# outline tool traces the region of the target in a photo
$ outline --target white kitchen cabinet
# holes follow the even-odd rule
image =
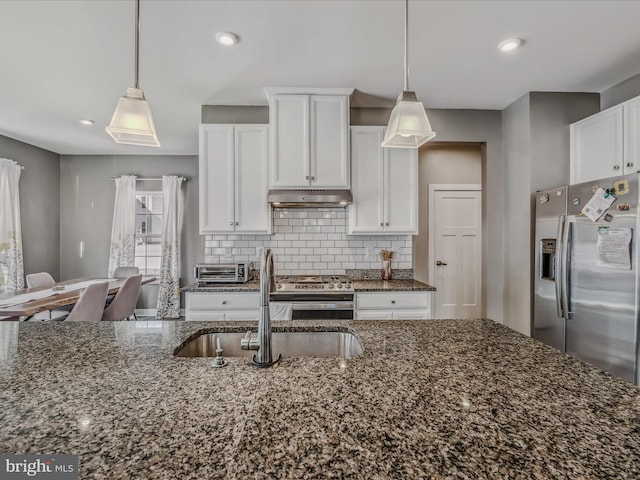
[[[355,296],[355,318],[359,320],[424,320],[433,318],[432,311],[432,292],[428,291],[422,291],[418,292],[357,292]]]
[[[259,315],[259,293],[253,292],[185,292],[185,321],[246,320],[257,320]]]
[[[640,96],[593,115],[571,125],[570,130],[571,139],[570,164],[570,183],[573,184],[634,173],[640,170]]]
[[[624,103],[624,170],[625,174],[634,173],[640,171],[640,97],[637,97]]]
[[[351,130],[351,158],[353,203],[349,208],[349,234],[355,235],[360,234],[394,234],[413,235],[418,233],[418,150],[412,149],[382,148],[381,143],[384,137],[385,127],[373,126],[353,126]]]
[[[284,93],[282,89],[267,89],[270,110],[271,142],[269,173],[269,188],[292,189],[331,189],[350,188],[349,149],[349,96],[352,90],[336,89],[331,91],[341,94],[299,94],[300,90],[296,90],[291,93]]]
[[[268,185],[268,127],[264,125],[218,125],[209,124],[200,126],[199,188],[200,234],[237,232],[248,233],[271,233],[270,207],[266,201]]]

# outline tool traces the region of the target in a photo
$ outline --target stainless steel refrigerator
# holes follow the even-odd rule
[[[639,293],[638,234],[640,230],[640,173],[536,192],[536,205],[533,336],[541,341],[640,386],[639,357]]]

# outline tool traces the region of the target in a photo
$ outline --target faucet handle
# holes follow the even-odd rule
[[[244,350],[258,350],[260,345],[258,339],[256,338],[251,338],[252,332],[248,330],[243,339],[241,339],[241,349]]]

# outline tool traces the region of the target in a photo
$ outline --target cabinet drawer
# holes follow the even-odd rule
[[[186,308],[192,310],[209,310],[222,309],[220,310],[237,309],[250,310],[259,308],[259,293],[218,293],[204,292],[200,293],[196,292],[188,292],[186,295]]]
[[[413,293],[402,292],[392,293],[379,293],[360,293],[356,294],[356,309],[392,309],[394,310],[406,308],[418,308],[429,309],[429,296],[427,292]]]

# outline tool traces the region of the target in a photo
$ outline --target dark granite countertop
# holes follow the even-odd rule
[[[413,279],[404,279],[385,281],[379,280],[351,280],[356,292],[395,291],[399,292],[404,291],[436,291],[435,287]],[[259,292],[260,286],[258,280],[252,280],[246,283],[218,284],[213,284],[205,286],[199,286],[197,282],[180,289],[184,292]]]
[[[365,347],[363,355],[346,360],[334,358],[284,358],[277,368],[263,370],[250,367],[245,359],[230,359],[227,368],[213,369],[209,358],[173,358],[174,347],[201,328],[256,326],[256,322],[233,323],[162,321],[78,323],[0,322],[0,452],[5,453],[79,454],[79,478],[191,479],[344,478],[365,479],[470,478],[515,479],[640,478],[640,389],[490,320],[418,321],[274,322],[276,326],[348,326],[357,332]]]

